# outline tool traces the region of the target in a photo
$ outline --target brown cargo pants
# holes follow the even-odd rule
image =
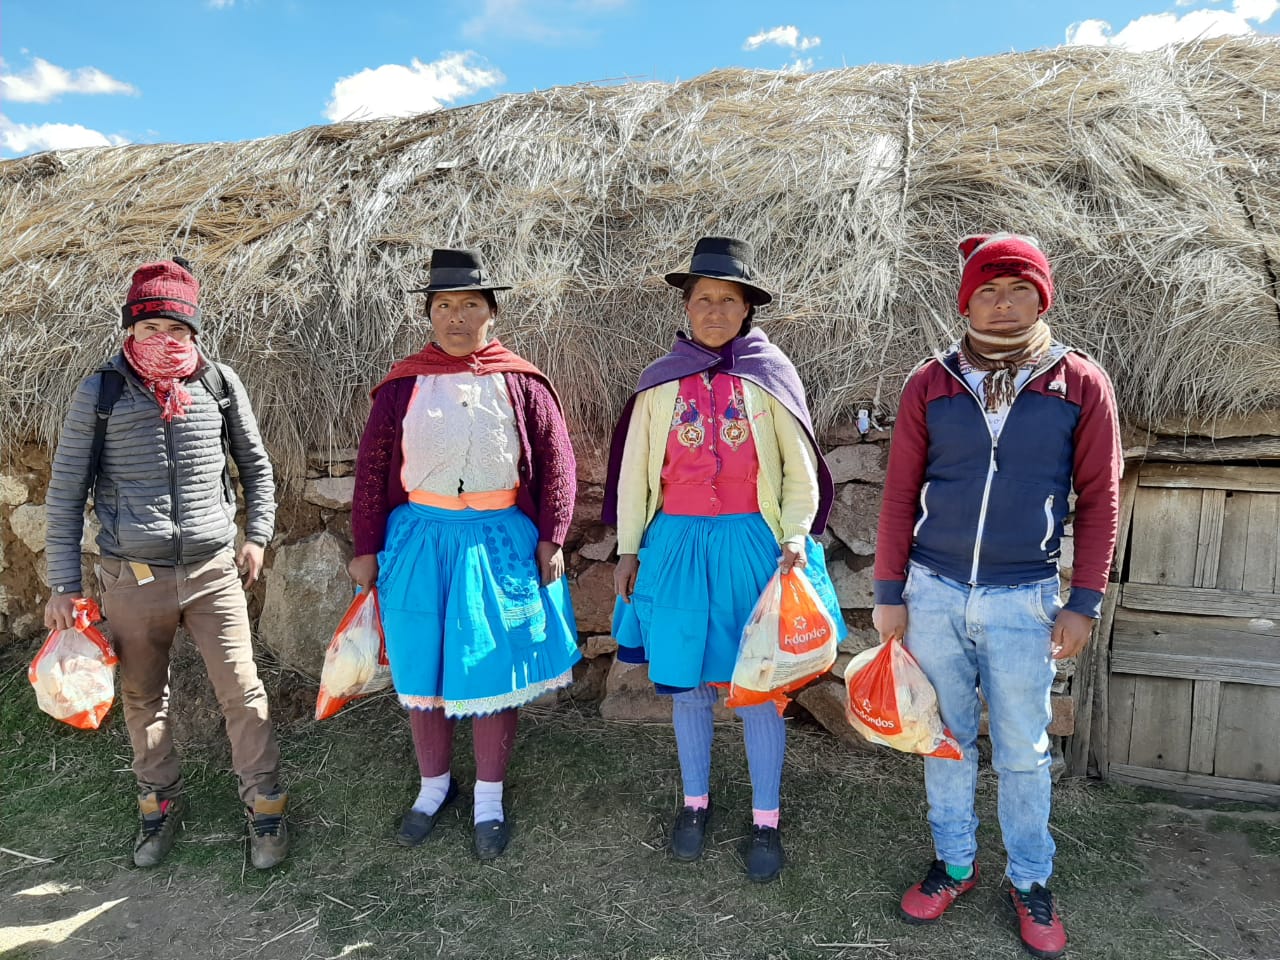
[[[251,806],[257,793],[271,793],[278,788],[279,751],[268,712],[267,696],[252,657],[251,633],[245,597],[231,549],[205,562],[174,567],[150,566],[155,581],[140,585],[130,563],[103,556],[98,568],[104,610],[119,659],[120,692],[134,755],[133,768],[141,793],[155,792],[163,799],[181,794],[183,786],[179,760],[168,724],[170,654],[178,627],[184,625],[202,656],[225,719],[241,800]]]

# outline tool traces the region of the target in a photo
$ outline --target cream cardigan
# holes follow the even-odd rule
[[[819,500],[816,454],[796,418],[768,392],[746,380],[742,380],[744,403],[759,462],[757,489],[759,511],[780,543],[803,543],[816,516]],[[637,396],[627,433],[618,483],[618,554],[637,554],[646,528],[661,506],[661,474],[680,382],[671,381],[646,390]]]

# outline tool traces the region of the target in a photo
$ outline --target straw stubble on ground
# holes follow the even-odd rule
[[[753,887],[743,876],[739,848],[748,824],[750,794],[739,730],[730,724],[716,730],[713,784],[717,805],[707,856],[696,864],[674,864],[665,849],[679,775],[668,728],[603,723],[589,707],[526,712],[509,782],[508,807],[516,830],[509,852],[490,866],[470,855],[470,805],[461,802],[443,817],[434,836],[417,851],[396,848],[389,836],[416,783],[412,750],[403,716],[387,697],[364,703],[325,723],[297,722],[281,730],[295,833],[293,854],[286,868],[263,875],[246,866],[242,822],[224,750],[215,740],[188,750],[190,813],[169,863],[150,873],[131,868],[132,792],[127,740],[116,710],[103,729],[90,735],[62,727],[37,712],[12,654],[0,684],[3,837],[0,870],[0,953],[43,960],[295,958],[307,957],[596,958],[1007,958],[1022,956],[996,881],[1003,864],[995,818],[995,779],[985,768],[980,785],[983,885],[934,928],[908,928],[895,916],[898,896],[930,859],[918,760],[891,754],[868,757],[847,752],[816,731],[792,728],[784,785],[784,831],[791,863],[780,883]],[[1074,958],[1275,958],[1280,924],[1273,891],[1280,887],[1280,853],[1275,813],[1202,814],[1146,803],[1133,793],[1092,784],[1059,784],[1054,828],[1060,851],[1056,884],[1070,927]],[[465,785],[474,778],[464,724],[454,767]]]

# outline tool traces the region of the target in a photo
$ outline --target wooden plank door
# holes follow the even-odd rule
[[[1124,782],[1238,799],[1280,800],[1280,468],[1152,464],[1141,468],[1133,509],[1127,568],[1111,630],[1108,694],[1107,777]]]

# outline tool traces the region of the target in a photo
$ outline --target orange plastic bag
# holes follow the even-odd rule
[[[327,719],[335,714],[349,701],[389,688],[392,682],[387,659],[376,588],[360,593],[355,597],[338,626],[326,651],[315,712],[316,720]]]
[[[831,667],[836,657],[838,643],[836,625],[804,572],[796,566],[787,574],[775,573],[765,587],[744,630],[726,703],[731,708],[773,702],[781,714],[789,699],[784,694],[802,687]]]
[[[934,689],[914,658],[896,639],[859,653],[844,670],[849,699],[847,718],[850,723],[865,739],[905,752],[940,758],[958,760],[962,758],[961,747],[942,723]]]
[[[27,676],[34,689],[40,710],[55,718],[79,729],[97,729],[112,705],[114,698],[114,672],[118,660],[109,642],[93,624],[101,620],[101,613],[95,600],[83,598],[74,601],[75,624],[73,629],[52,631],[30,664]]]

